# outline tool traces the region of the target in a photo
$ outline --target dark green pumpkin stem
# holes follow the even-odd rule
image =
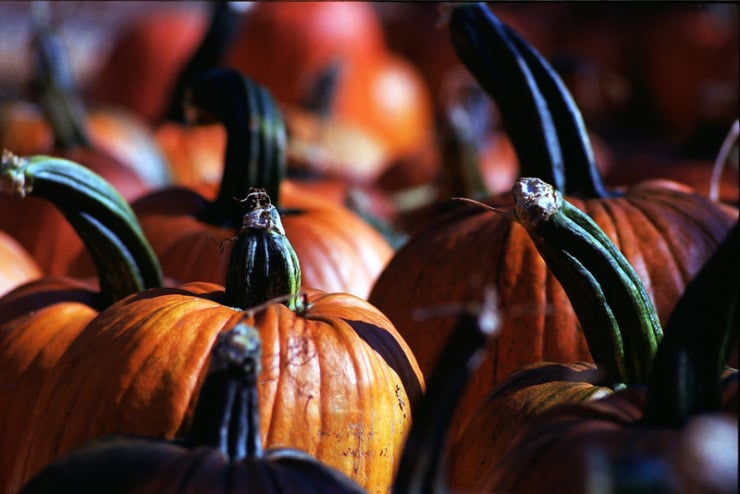
[[[265,189],[275,205],[279,205],[279,189],[286,172],[286,130],[282,115],[268,90],[236,71],[224,68],[216,68],[206,72],[196,79],[190,87],[186,97],[186,103],[196,114],[196,119],[221,122],[225,126],[227,137],[223,174],[217,198],[203,214],[201,219],[212,224],[239,228],[244,211],[237,200],[245,197],[251,188]]]
[[[82,165],[66,160],[47,156],[17,157],[5,149],[0,166],[0,192],[14,196],[23,197],[30,195],[49,200],[61,211],[83,241],[96,266],[100,288],[101,303],[106,306],[130,294],[149,288],[163,286],[159,262],[146,239],[135,215],[128,204],[106,180]],[[57,240],[50,238],[50,243]]]
[[[172,121],[185,123],[185,115],[183,104],[184,95],[189,84],[199,75],[219,65],[224,55],[240,25],[241,15],[231,2],[213,2],[209,4],[211,12],[208,28],[195,51],[187,63],[180,72],[175,82],[165,119]]]
[[[86,124],[86,111],[78,93],[67,54],[62,40],[52,27],[50,21],[49,5],[45,2],[33,2],[32,18],[33,24],[33,32],[32,45],[35,63],[32,84],[32,90],[53,132],[56,149],[67,149],[75,147],[91,147]]]
[[[564,194],[579,194],[591,197],[603,197],[607,195],[594,161],[593,152],[581,113],[564,83],[547,61],[528,43],[493,14],[485,3],[467,3],[454,6],[450,15],[449,28],[455,48],[461,60],[498,105],[505,126],[519,159],[521,176],[537,177],[551,184]]]
[[[484,3],[467,3],[454,6],[451,12],[448,26],[457,55],[481,86],[492,98],[500,111],[506,129],[519,160],[521,175],[538,177],[554,185],[559,190],[565,190],[565,179],[562,154],[555,125],[546,100],[539,88],[532,72],[511,39],[507,36],[504,24],[492,14]]]
[[[573,98],[562,79],[540,53],[509,26],[505,26],[505,32],[513,42],[528,65],[546,101],[555,124],[565,167],[565,189],[560,191],[566,194],[597,198],[606,197],[610,195],[604,186],[596,164],[592,146],[582,115]]]
[[[595,222],[587,215],[564,199],[561,193],[538,178],[520,178],[513,187],[516,204],[514,217],[527,231],[547,265],[566,291],[582,326],[593,359],[608,381],[615,383],[633,384],[646,382],[662,332],[655,309],[641,280],[625,257]]]
[[[232,329],[219,335],[211,353],[210,369],[200,392],[192,424],[185,443],[189,448],[210,447],[218,449],[230,460],[237,461],[247,458],[259,458],[263,456],[263,449],[260,435],[259,416],[259,403],[257,389],[257,379],[261,370],[261,343],[259,333],[256,328],[240,323]]]
[[[263,189],[252,189],[242,202],[246,205],[247,212],[243,216],[242,226],[233,244],[225,282],[225,303],[230,306],[246,309],[258,306],[270,300],[287,297],[286,305],[292,309],[298,309],[300,304],[299,294],[301,282],[301,273],[298,258],[284,231],[278,211],[271,203],[270,198]]]
[[[692,416],[702,413],[719,411],[721,404],[721,376],[732,350],[736,348],[740,326],[740,257],[740,228],[737,223],[700,271],[687,285],[667,324],[664,337],[656,354],[649,386],[643,422],[652,426],[680,427]]]
[[[485,358],[486,344],[499,327],[495,293],[489,291],[480,307],[467,307],[462,311],[428,382],[427,391],[413,408],[415,412],[415,418],[406,441],[393,487],[393,494],[446,492],[445,468],[447,432],[457,403],[471,376]]]

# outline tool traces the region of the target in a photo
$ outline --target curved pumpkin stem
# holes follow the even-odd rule
[[[244,211],[237,201],[244,198],[251,188],[261,188],[266,190],[275,205],[279,205],[279,189],[286,172],[286,160],[285,151],[287,135],[282,115],[268,90],[233,69],[217,68],[208,71],[192,83],[186,97],[186,104],[195,113],[196,119],[223,122],[227,135],[224,168],[217,198],[203,214],[202,220],[216,225],[238,227]]]
[[[130,294],[149,288],[162,286],[162,277],[158,260],[145,237],[136,217],[128,204],[106,180],[82,165],[67,160],[45,156],[19,157],[4,149],[0,166],[0,192],[19,197],[30,195],[49,200],[61,211],[83,241],[96,266],[103,304],[108,305]]]
[[[208,27],[197,48],[179,74],[174,85],[165,119],[185,123],[185,115],[183,107],[183,100],[186,89],[195,77],[219,65],[230,43],[240,24],[241,14],[231,2],[214,2],[208,5],[212,9]]]
[[[65,149],[76,147],[91,148],[91,143],[86,125],[86,112],[77,90],[66,51],[61,39],[51,26],[49,6],[46,2],[33,2],[32,7],[33,34],[32,43],[35,60],[32,87],[47,120],[52,129],[56,148]]]
[[[246,309],[260,305],[270,300],[287,297],[286,305],[292,309],[298,309],[300,304],[299,296],[301,281],[300,266],[297,255],[285,234],[278,211],[271,203],[270,198],[263,189],[252,189],[244,200],[247,210],[243,217],[242,227],[237,235],[232,249],[225,282],[225,303],[231,306]]]
[[[731,352],[736,346],[740,329],[740,261],[737,256],[740,249],[740,226],[736,223],[725,239],[695,277],[687,285],[672,314],[666,327],[666,333],[655,357],[651,379],[649,385],[643,423],[655,426],[680,427],[693,415],[719,410],[721,403],[721,376]]]
[[[486,342],[495,335],[499,325],[495,292],[488,291],[481,307],[468,307],[461,313],[433,372],[428,383],[427,391],[413,408],[417,412],[405,444],[393,488],[393,494],[403,494],[437,492],[446,492],[445,459],[447,433],[456,405],[470,378],[486,356]]]
[[[484,2],[454,6],[451,11],[448,25],[454,47],[458,56],[486,92],[492,97],[500,111],[506,128],[519,160],[522,175],[535,176],[555,185],[558,190],[565,190],[565,179],[562,155],[554,122],[545,98],[540,90],[530,69],[511,39],[507,36],[504,24],[492,14]]]
[[[581,324],[594,361],[610,381],[627,384],[644,383],[647,378],[662,331],[655,309],[643,284],[631,265],[603,231],[590,217],[564,199],[561,193],[550,185],[537,178],[520,178],[514,186],[515,208],[514,217],[527,231],[541,255],[568,295]]]
[[[190,448],[203,446],[217,448],[231,461],[238,461],[247,458],[259,458],[263,456],[263,448],[260,435],[259,416],[259,403],[257,389],[257,379],[261,371],[261,343],[259,333],[256,328],[240,323],[232,329],[219,335],[211,353],[210,369],[200,393],[192,424],[185,443]]]
[[[592,147],[580,112],[567,88],[555,71],[540,54],[514,31],[495,16],[484,3],[455,5],[450,13],[449,28],[456,51],[462,61],[497,104],[520,163],[520,176],[535,176],[553,185],[564,194],[582,194],[592,197],[604,197],[608,195],[595,164]]]

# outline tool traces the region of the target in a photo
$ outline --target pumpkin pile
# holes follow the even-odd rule
[[[131,492],[541,493],[647,492],[728,494],[737,492],[739,295],[738,120],[724,105],[737,101],[737,31],[714,18],[740,15],[738,6],[567,4],[303,2],[175,2],[121,23],[96,69],[80,79],[71,62],[74,38],[65,39],[57,3],[29,3],[28,82],[13,96],[0,99],[0,253],[0,494]],[[700,62],[666,92],[665,70],[676,64],[660,33],[667,28]],[[734,79],[733,95],[721,90]]]

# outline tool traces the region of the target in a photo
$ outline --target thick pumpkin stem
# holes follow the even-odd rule
[[[252,189],[243,201],[248,211],[243,216],[242,227],[237,235],[232,248],[225,284],[225,303],[231,306],[246,309],[257,306],[276,298],[287,298],[286,305],[293,309],[298,309],[300,304],[299,294],[301,281],[300,265],[296,254],[285,233],[278,211],[271,203],[270,198],[263,189]]]
[[[32,86],[38,101],[53,132],[56,149],[68,149],[74,147],[92,147],[86,126],[86,112],[77,91],[67,54],[62,41],[50,24],[49,6],[44,2],[33,2],[32,18],[34,30],[32,44],[35,57],[34,74]]]
[[[235,199],[244,198],[252,187],[265,189],[275,205],[279,205],[279,189],[286,172],[286,133],[284,121],[275,101],[267,90],[235,70],[218,68],[208,71],[192,83],[186,97],[186,104],[193,112],[196,121],[217,121],[223,123],[227,135],[224,168],[217,198],[204,213],[201,220],[221,226],[239,227],[244,210]]]
[[[732,350],[736,348],[740,326],[740,260],[737,255],[740,250],[740,227],[736,223],[714,254],[686,287],[673,312],[666,327],[666,333],[655,357],[647,398],[643,422],[649,425],[667,427],[680,427],[691,417],[698,414],[720,410],[722,392],[721,388],[722,374]]]
[[[240,24],[241,14],[231,2],[214,2],[208,5],[212,9],[208,28],[195,51],[176,79],[165,119],[185,123],[185,116],[183,105],[185,90],[195,77],[219,65]]]
[[[259,403],[257,389],[257,379],[261,370],[261,343],[259,333],[256,328],[241,323],[219,336],[211,352],[210,369],[200,393],[191,428],[185,443],[189,448],[202,447],[211,447],[219,449],[225,457],[233,461],[237,461],[247,458],[259,458],[263,456],[263,448],[260,435],[259,416]]]
[[[417,412],[405,444],[397,475],[393,485],[394,494],[446,492],[445,466],[447,434],[456,405],[471,376],[485,358],[487,341],[495,334],[499,326],[495,292],[488,291],[481,307],[466,308],[461,314],[428,382],[427,391],[414,407]]]
[[[450,13],[449,28],[455,48],[461,60],[497,105],[520,163],[520,176],[535,176],[555,186],[559,191],[569,194],[582,194],[592,197],[603,197],[607,195],[594,161],[593,152],[581,114],[567,88],[555,71],[535,49],[493,14],[485,3],[455,5]]]
[[[594,361],[608,380],[616,383],[633,384],[646,382],[658,343],[663,334],[655,309],[643,284],[631,265],[609,238],[591,218],[563,198],[562,194],[550,185],[537,178],[520,178],[514,186],[515,208],[514,217],[527,231],[549,268],[558,279],[568,295],[581,324]]]
[[[107,181],[84,166],[68,160],[45,156],[19,157],[4,149],[0,166],[0,192],[12,196],[23,197],[30,195],[49,200],[61,211],[83,241],[96,266],[100,289],[101,303],[106,306],[130,294],[149,288],[162,286],[162,279],[159,263],[140,227],[138,220],[128,204]]]

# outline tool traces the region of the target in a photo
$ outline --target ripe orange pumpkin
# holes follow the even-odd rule
[[[208,373],[199,396],[191,430],[183,441],[166,441],[162,439],[118,436],[94,442],[47,466],[26,484],[21,492],[38,494],[71,490],[79,492],[82,484],[87,491],[154,493],[168,492],[175,485],[178,493],[199,492],[207,485],[209,492],[231,492],[244,489],[254,492],[269,492],[362,493],[367,492],[349,478],[319,462],[305,452],[290,448],[275,448],[264,451],[261,442],[257,382],[261,369],[261,346],[257,329],[239,324],[232,329],[220,335],[212,349]]]
[[[175,7],[156,7],[138,15],[122,28],[113,41],[112,47],[87,85],[86,92],[92,100],[127,109],[148,125],[159,124],[166,111],[177,76],[197,47],[208,26],[207,10],[191,4],[179,4]]]
[[[33,258],[14,237],[0,230],[0,256],[4,261],[0,274],[0,297],[18,285],[42,275],[41,269]]]
[[[40,395],[18,453],[13,486],[19,487],[50,460],[92,438],[111,433],[138,434],[169,439],[187,431],[197,394],[204,377],[210,349],[219,333],[241,321],[258,329],[263,346],[263,373],[258,385],[263,441],[267,447],[286,446],[301,449],[354,479],[369,491],[384,492],[390,484],[411,418],[411,407],[424,387],[415,359],[389,320],[379,311],[362,299],[346,293],[300,292],[300,265],[282,229],[277,211],[262,190],[250,196],[245,222],[232,252],[232,264],[226,287],[202,281],[142,292],[126,298],[100,313],[60,358]],[[96,395],[96,406],[80,407],[79,393]]]
[[[0,400],[4,405],[0,411],[0,436],[5,447],[0,451],[0,490],[6,493],[18,447],[40,389],[50,374],[55,363],[86,325],[102,308],[131,293],[161,284],[157,261],[147,244],[128,205],[108,183],[81,165],[64,160],[45,157],[19,158],[6,152],[3,156],[2,182],[9,185],[8,191],[36,196],[40,200],[52,201],[84,241],[97,267],[97,278],[89,280],[48,276],[40,277],[22,284],[0,297],[0,385]],[[30,196],[19,200],[31,200]]]
[[[308,89],[319,73],[336,60],[349,65],[364,64],[385,51],[385,43],[381,25],[372,4],[368,2],[313,1],[309,2],[272,2],[256,3],[245,15],[241,29],[235,36],[232,46],[225,56],[224,64],[241,72],[268,88],[278,102],[298,105],[308,93]]]
[[[242,206],[237,199],[245,197],[249,187],[267,188],[284,216],[283,220],[304,268],[303,286],[330,291],[347,291],[365,298],[376,276],[394,252],[391,246],[377,231],[358,216],[339,204],[310,196],[297,182],[281,181],[285,168],[285,130],[279,110],[267,91],[235,71],[227,69],[218,69],[204,75],[199,85],[194,86],[192,101],[203,113],[211,115],[223,122],[227,136],[223,174],[218,192],[213,202],[195,191],[178,188],[164,189],[141,198],[133,204],[143,227],[162,264],[165,275],[181,281],[206,281],[224,283],[231,243],[227,241],[239,230],[243,213]],[[261,126],[250,125],[250,121],[261,121]]]

